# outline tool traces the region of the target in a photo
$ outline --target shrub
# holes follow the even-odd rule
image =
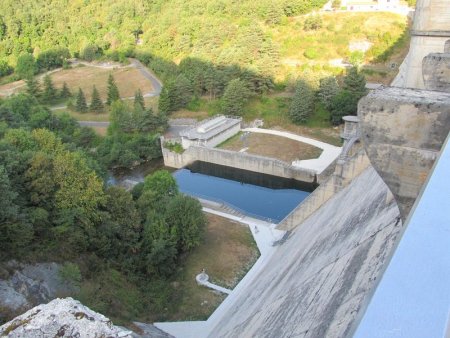
[[[72,263],[68,262],[69,263],[66,263],[60,268],[59,273],[60,278],[64,281],[72,284],[76,286],[79,286],[81,282],[82,278],[80,270],[77,264]]]
[[[303,54],[307,59],[311,59],[312,60],[317,58],[318,57],[318,53],[316,49],[312,48],[307,48]]]
[[[179,142],[171,143],[173,142],[165,142],[163,146],[173,152],[180,154],[184,152],[184,148],[182,146]]]
[[[311,15],[306,18],[304,25],[304,30],[306,31],[313,30],[317,30],[321,28],[323,24],[322,19],[319,15]]]

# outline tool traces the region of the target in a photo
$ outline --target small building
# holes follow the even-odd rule
[[[240,131],[241,127],[242,118],[234,117],[227,117],[222,115],[209,119],[205,120],[193,126],[183,130],[179,133],[182,142],[182,146],[185,150],[192,145],[208,147],[214,147],[219,144],[238,133]]]

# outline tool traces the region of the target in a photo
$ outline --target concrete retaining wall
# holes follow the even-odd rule
[[[365,170],[369,166],[370,162],[363,149],[351,158],[345,161],[339,160],[337,161],[334,173],[308,196],[308,197],[283,220],[278,224],[277,229],[286,231],[291,230],[301,223],[317,210],[335,194],[343,188],[347,186],[351,181]]]
[[[196,161],[201,161],[235,168],[265,174],[311,183],[316,182],[316,176],[314,172],[304,169],[294,167],[288,163],[274,159],[265,157],[221,149],[192,146],[181,154],[172,152],[164,148],[162,149],[165,165],[174,168],[181,168],[190,164]]]

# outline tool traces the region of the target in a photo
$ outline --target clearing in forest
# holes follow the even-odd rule
[[[88,102],[90,101],[92,92],[93,85],[96,86],[102,100],[106,100],[107,96],[107,82],[109,74],[112,73],[122,98],[133,97],[136,91],[140,88],[144,95],[152,91],[153,88],[149,80],[143,76],[139,70],[133,67],[113,68],[115,69],[86,66],[78,66],[73,68],[57,71],[50,74],[54,86],[58,89],[62,88],[64,82],[66,82],[73,95],[77,93],[78,88],[82,89]],[[12,90],[13,93],[25,91],[26,87],[23,80],[0,86],[0,96],[7,96]]]

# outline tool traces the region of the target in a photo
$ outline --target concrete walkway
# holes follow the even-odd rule
[[[263,269],[272,255],[278,248],[272,244],[284,237],[285,232],[275,229],[275,224],[270,223],[255,219],[247,216],[241,217],[204,207],[203,211],[210,213],[248,225],[259,249],[261,254],[259,258],[253,266],[222,303],[206,321],[163,322],[157,323],[153,325],[177,338],[202,338],[207,336],[212,329],[221,320],[222,316],[232,305],[240,297],[244,297],[243,292],[255,279]]]
[[[308,170],[311,170],[318,174],[325,170],[340,154],[342,150],[342,148],[323,142],[291,133],[287,132],[280,131],[267,129],[257,128],[247,128],[242,130],[245,132],[260,133],[274,135],[288,138],[293,140],[311,145],[323,150],[319,158],[313,159],[296,161],[292,162],[292,166]]]

